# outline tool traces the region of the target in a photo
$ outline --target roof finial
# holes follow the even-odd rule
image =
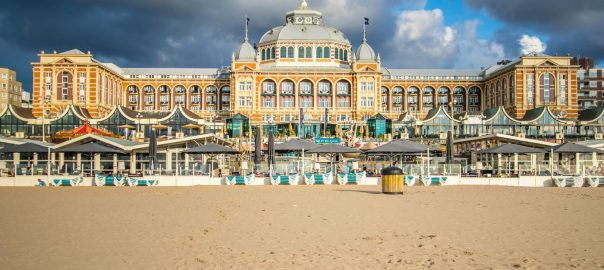
[[[246,14],[245,34],[245,37],[244,42],[248,42],[248,30],[250,19]]]
[[[305,1],[307,0],[301,0],[300,7],[301,10],[303,10],[307,9],[308,5],[309,4]]]
[[[365,22],[364,20],[363,33],[363,37],[362,42],[365,43],[367,42],[366,35],[366,28],[368,24],[369,26],[369,18],[366,17],[364,18]]]

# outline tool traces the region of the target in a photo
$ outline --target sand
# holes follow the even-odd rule
[[[419,268],[448,269],[591,269],[604,267],[604,189],[582,188],[578,189],[487,187],[413,187],[403,196],[381,195],[378,187],[340,186],[286,186],[162,188],[0,188],[0,264],[2,269],[284,269],[415,269]]]

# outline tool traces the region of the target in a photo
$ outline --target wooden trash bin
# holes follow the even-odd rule
[[[381,170],[382,180],[382,193],[387,194],[403,194],[404,182],[404,177],[402,169],[395,167],[388,167]]]

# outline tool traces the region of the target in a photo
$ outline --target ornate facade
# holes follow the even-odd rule
[[[489,108],[504,107],[513,117],[521,119],[527,111],[545,106],[567,118],[578,118],[576,66],[570,64],[571,58],[538,54],[524,55],[514,61],[503,61],[489,68],[477,70],[415,69],[390,69],[382,66],[380,55],[374,52],[363,33],[362,43],[354,52],[350,42],[341,31],[324,25],[322,14],[309,8],[304,0],[297,9],[286,14],[285,25],[272,28],[262,36],[256,50],[249,42],[246,31],[244,42],[233,54],[231,67],[203,69],[125,68],[96,60],[92,54],[74,50],[62,53],[39,53],[40,61],[33,64],[33,114],[38,117],[56,115],[71,105],[87,108],[93,117],[102,117],[110,113],[115,104],[139,111],[170,111],[179,105],[210,121],[239,114],[249,117],[253,124],[294,122],[302,116],[308,122],[347,123],[353,121],[362,122],[379,113],[394,120],[404,114],[423,119],[431,109],[443,106],[449,111],[451,105],[456,113],[478,114]]]

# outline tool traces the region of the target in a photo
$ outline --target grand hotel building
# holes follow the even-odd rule
[[[330,123],[361,122],[379,113],[390,119],[397,119],[402,115],[408,115],[421,120],[433,109],[443,105],[447,112],[452,104],[456,113],[478,114],[490,108],[503,107],[509,116],[522,119],[528,111],[545,106],[553,113],[564,111],[565,118],[574,119],[578,118],[577,83],[577,66],[571,65],[571,57],[536,54],[524,55],[513,61],[502,61],[488,68],[477,70],[429,69],[397,69],[382,66],[380,55],[373,50],[363,31],[362,43],[355,50],[343,32],[323,24],[322,13],[309,8],[305,0],[298,8],[286,14],[285,24],[268,30],[261,38],[256,50],[248,41],[247,30],[242,45],[233,53],[231,67],[224,68],[122,68],[110,63],[103,63],[94,58],[92,53],[75,50],[59,53],[40,53],[38,62],[33,63],[33,116],[38,117],[54,117],[71,105],[86,108],[92,117],[99,118],[109,114],[116,105],[139,111],[172,111],[174,107],[181,106],[208,120],[218,116],[226,118],[239,114],[246,116],[255,124],[295,122],[303,108],[305,121],[325,121],[324,116],[327,108]]]

